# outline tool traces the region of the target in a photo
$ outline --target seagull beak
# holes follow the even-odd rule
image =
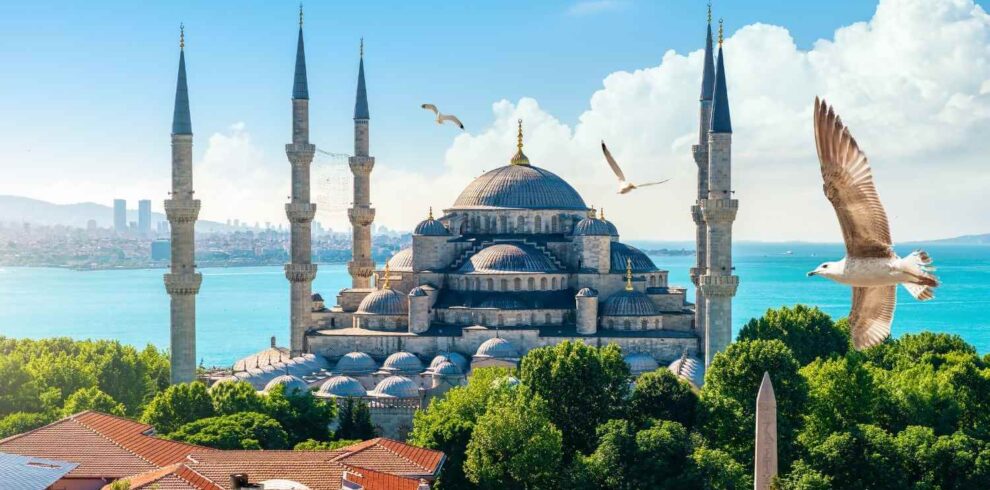
[[[811,277],[817,275],[817,271],[809,271],[807,274],[808,277]]]

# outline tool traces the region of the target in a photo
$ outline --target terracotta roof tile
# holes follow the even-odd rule
[[[187,464],[178,463],[126,478],[129,484],[130,490],[154,489],[159,490],[226,490],[221,486],[216,484],[189,467]],[[111,483],[102,488],[106,490],[111,489]]]
[[[358,484],[367,490],[419,490],[420,479],[403,477],[375,471],[363,468],[357,468],[349,467],[346,471],[346,480]]]
[[[434,475],[438,473],[444,459],[443,452],[420,448],[387,438],[377,438],[342,448],[346,453],[338,457],[336,461],[346,464],[392,474],[407,475]]]

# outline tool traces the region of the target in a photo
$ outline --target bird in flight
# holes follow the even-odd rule
[[[807,276],[821,276],[852,287],[852,303],[849,319],[855,349],[863,349],[877,345],[889,336],[896,303],[896,286],[901,283],[916,300],[925,301],[934,298],[934,289],[940,285],[933,273],[932,260],[926,252],[918,250],[903,258],[897,256],[893,250],[887,216],[874,184],[869,161],[834,110],[816,97],[814,115],[815,138],[824,182],[824,193],[835,209],[846,246],[846,256],[840,261],[822,263]]]
[[[431,104],[423,104],[420,106],[424,109],[432,111],[436,116],[436,123],[439,125],[445,122],[450,122],[458,126],[462,130],[464,130],[464,125],[457,117],[453,115],[445,114],[441,113],[435,105]]]
[[[656,182],[652,182],[640,184],[636,184],[627,181],[623,172],[608,149],[603,140],[601,146],[607,162],[620,182],[619,187],[618,194],[626,194],[638,188],[662,184],[670,180],[668,179]]]

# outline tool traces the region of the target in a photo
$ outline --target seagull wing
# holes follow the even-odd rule
[[[432,104],[423,104],[420,106],[424,109],[429,110],[433,112],[439,116],[439,112],[436,106]]]
[[[439,117],[439,121],[442,122],[449,121],[455,123],[460,129],[464,130],[464,125],[457,117],[453,115],[449,115],[441,114]]]
[[[843,235],[848,255],[855,257],[887,258],[894,255],[887,216],[873,181],[872,172],[867,158],[833,109],[816,98],[814,116],[816,144],[820,162],[825,194],[835,209]]]
[[[852,308],[850,312],[849,320],[854,346],[858,351],[879,344],[889,336],[896,303],[896,285],[868,287],[853,287]]]
[[[621,182],[627,182],[623,172],[619,166],[603,141],[602,141],[601,145],[605,157],[610,167],[617,177]]]
[[[649,186],[662,184],[667,182],[672,179],[665,179],[665,180],[640,184],[636,184],[636,187],[640,188]]]

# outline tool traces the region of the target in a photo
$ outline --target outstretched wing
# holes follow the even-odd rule
[[[638,188],[645,187],[649,186],[662,184],[667,182],[672,179],[667,179],[660,181],[656,182],[652,182],[640,184],[636,184],[637,189]]]
[[[605,144],[603,140],[601,144],[605,158],[610,167],[617,177],[621,182],[627,182],[623,172],[615,160]]]
[[[868,287],[853,287],[852,306],[849,317],[849,321],[855,349],[860,350],[874,346],[882,342],[890,335],[891,325],[896,304],[896,285]]]
[[[857,143],[831,107],[816,97],[814,119],[816,143],[823,178],[825,194],[835,209],[842,231],[848,256],[884,258],[893,256],[888,219],[874,184],[870,165],[866,156],[858,147]]]
[[[461,122],[456,116],[452,115],[440,115],[438,119],[442,122],[448,121],[456,124],[459,128],[463,130],[465,126]]]
[[[429,110],[435,113],[435,114],[439,114],[439,112],[436,106],[432,104],[423,104],[420,106],[424,109]]]

